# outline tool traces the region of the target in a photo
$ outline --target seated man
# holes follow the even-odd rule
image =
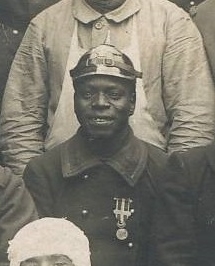
[[[121,266],[154,265],[172,265],[190,265],[192,254],[190,238],[192,233],[187,226],[189,217],[181,208],[189,209],[189,204],[177,206],[177,210],[180,214],[176,222],[172,216],[176,210],[175,205],[165,199],[164,194],[160,195],[167,174],[165,168],[167,156],[162,150],[135,137],[128,123],[129,117],[133,114],[135,107],[135,89],[136,79],[142,75],[135,70],[130,59],[114,47],[109,45],[103,44],[91,50],[82,56],[75,68],[70,72],[75,90],[74,99],[75,112],[79,122],[80,126],[75,136],[42,155],[32,160],[27,167],[24,176],[24,180],[35,201],[40,216],[67,217],[85,231],[91,243],[92,261],[93,266],[105,266],[116,265]]]
[[[25,188],[23,180],[20,178],[11,177],[10,171],[0,166],[0,264],[1,266],[4,262],[7,263],[7,256],[8,240],[12,238],[18,230],[26,224],[38,218],[35,206],[31,197]]]
[[[81,230],[74,224],[64,219],[52,218],[44,218],[30,223],[25,226],[18,232],[10,243],[8,251],[8,255],[10,262],[10,266],[30,266],[35,265],[40,266],[44,265],[49,266],[57,265],[70,266],[91,266],[90,259],[89,243],[87,238]]]

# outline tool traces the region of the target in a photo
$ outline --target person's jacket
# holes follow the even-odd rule
[[[89,147],[89,143],[79,133],[72,138],[40,156],[33,159],[28,165],[24,173],[24,179],[37,207],[40,217],[48,216],[59,217],[65,217],[81,227],[89,239],[91,253],[92,265],[96,266],[101,265],[159,266],[192,266],[195,253],[195,239],[191,225],[193,220],[190,209],[191,203],[187,197],[180,183],[172,185],[173,173],[166,170],[167,156],[162,150],[138,139],[131,134],[115,152],[114,154],[107,156],[95,154]],[[116,235],[118,230],[117,223],[119,216],[115,217],[116,199],[131,199],[131,216],[126,220],[127,238],[119,240]],[[121,200],[118,206],[122,206]]]
[[[215,6],[215,2],[212,0],[206,0],[198,6],[196,15],[193,18],[193,19],[202,35],[208,58],[211,68],[214,80],[215,82],[215,56],[214,52],[215,40],[215,29],[214,20]]]
[[[190,199],[193,203],[192,212],[194,219],[193,227],[195,228],[196,239],[198,243],[198,250],[196,258],[196,265],[213,266],[215,265],[215,221],[215,144],[211,145],[192,149],[184,153],[174,154],[170,157],[171,165],[177,165],[181,170],[178,171],[178,179],[181,179],[184,189],[186,188]]]
[[[38,219],[36,208],[32,199],[29,193],[25,187],[24,182],[21,178],[12,177],[10,170],[2,167],[0,167],[0,265],[9,264],[7,259],[7,255],[8,241],[13,239],[15,233],[25,225],[30,222],[34,220]]]
[[[113,41],[122,46],[129,41],[126,25],[131,23],[133,16],[137,19],[141,67],[143,71],[143,82],[148,104],[147,109],[155,122],[157,129],[163,136],[163,142],[168,141],[167,147],[170,152],[176,150],[185,150],[194,146],[205,145],[213,140],[214,132],[214,86],[211,78],[200,35],[188,14],[169,1],[157,0],[128,0],[121,7],[105,15],[111,26],[111,32],[113,32]],[[79,34],[79,40],[86,48],[92,43],[84,38],[90,35],[90,25],[96,22],[91,19],[99,20],[102,15],[86,6],[85,1],[73,0],[64,0],[45,10],[32,20],[14,60],[8,81],[4,97],[1,118],[1,142],[3,149],[4,163],[10,167],[15,174],[20,175],[30,158],[34,157],[44,151],[44,141],[47,131],[51,127],[61,92],[69,50],[71,38],[74,31],[74,24],[76,20],[81,28]],[[150,126],[146,125],[147,130],[143,130],[147,136],[149,142],[152,135]],[[163,144],[163,148],[167,146]]]
[[[53,4],[60,0],[0,0],[0,60],[1,64],[0,73],[0,111],[1,109],[1,103],[5,88],[6,83],[8,78],[9,71],[16,52],[25,33],[25,31],[31,19],[40,12],[52,4]]]

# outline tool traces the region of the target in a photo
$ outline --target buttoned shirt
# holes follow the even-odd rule
[[[86,49],[104,41],[110,28],[110,41],[120,49],[129,43],[133,17],[136,16],[138,28],[138,41],[140,49],[140,59],[143,76],[143,87],[145,91],[147,100],[147,109],[155,123],[158,131],[163,135],[163,144],[158,144],[155,139],[152,143],[170,151],[185,150],[191,147],[206,145],[214,138],[214,88],[200,35],[194,24],[186,13],[168,1],[142,0],[128,0],[121,6],[115,10],[103,15],[95,11],[82,0],[64,0],[44,11],[31,22],[13,63],[4,97],[1,121],[1,141],[5,164],[12,168],[14,173],[20,175],[29,159],[44,152],[44,140],[48,128],[52,127],[53,120],[59,100],[68,56],[71,38],[74,30],[74,24],[78,19],[78,29],[79,45]],[[143,130],[151,135],[147,124]]]

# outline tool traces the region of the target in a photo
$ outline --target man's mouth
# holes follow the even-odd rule
[[[113,123],[113,119],[114,118],[110,117],[105,116],[107,117],[102,116],[104,117],[92,117],[90,120],[90,124],[99,125],[109,125]]]

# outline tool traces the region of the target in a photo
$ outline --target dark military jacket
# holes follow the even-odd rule
[[[215,6],[215,1],[213,0],[207,0],[198,6],[196,15],[193,19],[197,26],[201,34],[202,34],[203,40],[206,50],[208,56],[208,60],[210,64],[213,76],[214,82],[215,80],[215,55],[214,51],[215,41],[215,26],[214,22]]]
[[[167,198],[162,185],[173,179],[166,172],[167,156],[159,149],[138,139],[130,131],[129,135],[114,154],[107,156],[97,155],[90,150],[87,141],[78,133],[71,139],[31,161],[25,170],[24,177],[27,186],[33,197],[39,212],[40,216],[66,217],[84,230],[90,241],[92,266],[106,266],[115,265],[120,266],[157,265],[162,266],[191,265],[192,257],[192,236],[189,228],[189,204],[180,204],[171,192]],[[117,238],[116,233],[120,227],[116,225],[118,220],[114,213],[116,206],[116,199],[131,199],[131,216],[127,219],[125,228],[129,235],[124,241]],[[175,217],[179,218],[176,222]]]
[[[196,233],[198,244],[197,260],[196,265],[203,266],[210,266],[215,265],[215,144],[204,147],[195,148],[181,154],[173,154],[170,159],[172,164],[179,164],[183,172],[180,174],[184,184],[184,188],[186,187],[187,192],[192,199],[193,203],[193,208],[194,224],[193,224],[196,229]]]
[[[17,231],[21,228],[26,224],[38,218],[35,206],[32,199],[30,195],[26,189],[23,181],[21,178],[11,177],[9,170],[0,167],[0,265],[3,265],[7,263],[7,255],[8,241],[12,239]]]

